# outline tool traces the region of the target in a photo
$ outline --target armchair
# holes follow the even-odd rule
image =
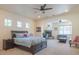
[[[76,36],[74,39],[69,41],[70,47],[73,45],[75,45],[77,47],[79,44],[79,36]]]

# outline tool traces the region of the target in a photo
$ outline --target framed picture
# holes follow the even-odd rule
[[[36,27],[36,32],[41,32],[41,27]]]

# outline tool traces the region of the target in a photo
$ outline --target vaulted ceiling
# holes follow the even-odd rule
[[[79,9],[79,5],[63,4],[47,4],[47,6],[45,7],[50,8],[54,8],[51,10],[45,11],[45,14],[44,14],[38,10],[33,9],[36,8],[41,8],[39,7],[43,4],[0,4],[0,9],[5,10],[9,12],[10,12],[20,15],[25,16],[32,19],[35,19],[47,17],[59,15],[64,13],[78,11]],[[39,18],[39,16],[40,16],[40,17]]]

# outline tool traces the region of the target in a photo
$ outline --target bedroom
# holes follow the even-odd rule
[[[44,12],[43,10],[42,12],[38,10],[35,10],[35,8],[41,8],[39,7],[43,5],[41,4],[37,4],[39,5],[33,4],[28,4],[22,5],[20,4],[16,5],[18,4],[12,5],[14,4],[10,5],[6,5],[2,4],[1,6],[0,4],[0,50],[1,54],[5,54],[11,54],[10,51],[13,51],[15,52],[19,50],[15,48],[14,49],[8,50],[7,49],[7,53],[6,52],[6,51],[3,50],[3,42],[4,38],[6,40],[11,38],[11,31],[27,31],[34,36],[44,36],[42,35],[44,31],[42,31],[48,28],[45,26],[50,25],[51,22],[58,22],[56,21],[63,20],[67,20],[71,22],[72,23],[71,27],[72,25],[71,37],[70,35],[71,39],[75,36],[79,35],[78,30],[79,32],[79,28],[77,26],[79,25],[78,21],[79,23],[79,10],[78,12],[79,8],[78,6],[79,6],[79,5],[64,5],[64,4],[59,5],[53,4],[55,5],[51,4],[47,4],[46,8],[52,8],[52,10],[46,11]],[[79,50],[75,48],[71,48],[69,47],[69,43],[66,44],[68,45],[63,47],[65,48],[61,47],[61,49],[59,46],[67,45],[65,44],[59,43],[57,42],[58,40],[51,41],[54,39],[51,40],[50,38],[49,40],[47,39],[48,40],[48,44],[47,48],[50,48],[48,49],[45,48],[45,50],[44,49],[40,51],[43,51],[45,52],[41,52],[36,53],[38,54],[65,54],[64,50],[65,51],[64,49],[68,48],[68,51],[67,52],[69,52],[69,51],[72,52],[74,54],[79,54],[77,51]],[[56,26],[55,30],[53,30],[51,35],[53,35],[56,40],[57,38],[58,33],[57,26],[58,26],[57,23],[56,23],[55,28]],[[31,54],[27,52],[18,51],[20,52],[14,53],[12,52],[12,54],[20,54],[18,53],[22,54],[21,53],[23,54],[23,52],[26,54]],[[53,47],[57,49],[60,48],[60,50],[53,50]],[[39,28],[37,28],[38,32],[37,30],[36,32],[36,27],[39,27]],[[56,53],[60,51],[63,53]],[[41,33],[39,29],[41,27]],[[71,53],[66,53],[67,54],[71,54]],[[70,48],[72,50],[70,51]],[[47,52],[47,53],[46,52],[44,51],[48,51]],[[53,23],[52,26],[54,25]],[[50,27],[49,29],[51,29]]]

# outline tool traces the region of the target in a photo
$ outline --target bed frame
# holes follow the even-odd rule
[[[43,49],[47,47],[47,41],[44,41],[40,43],[32,46],[29,48],[24,46],[18,45],[14,43],[14,47],[16,47],[29,52],[33,54],[33,55]],[[11,31],[12,39],[14,41],[13,37],[14,38],[15,37],[14,33],[26,33],[28,31]]]

